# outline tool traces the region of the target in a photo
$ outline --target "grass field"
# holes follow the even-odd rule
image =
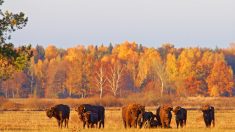
[[[70,132],[91,131],[95,131],[93,132],[100,131],[104,132],[121,131],[126,131],[130,132],[139,131],[167,131],[165,132],[172,131],[192,131],[199,132],[206,131],[204,132],[211,131],[221,132],[224,131],[235,131],[235,119],[234,121],[235,114],[235,110],[219,110],[215,112],[216,118],[216,127],[211,129],[205,128],[203,120],[201,111],[195,110],[188,111],[187,127],[182,129],[176,129],[174,118],[171,123],[172,129],[163,129],[159,128],[155,129],[130,129],[126,130],[123,128],[121,116],[121,111],[116,109],[114,110],[106,110],[105,129],[98,130],[94,128],[92,129],[82,129],[82,123],[78,120],[78,116],[76,112],[72,110],[71,116],[70,114],[69,128],[60,130],[57,126],[56,118],[49,119],[46,115],[44,111],[4,111],[0,112],[0,131],[26,131],[30,132],[34,131],[47,132],[52,132],[61,131]],[[154,112],[155,114],[154,109],[150,110]]]

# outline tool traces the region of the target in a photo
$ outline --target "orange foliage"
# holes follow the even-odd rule
[[[148,48],[133,42],[126,41],[120,44],[107,46],[103,45],[98,46],[90,45],[87,47],[80,45],[65,50],[56,48],[55,46],[51,45],[44,49],[42,46],[37,46],[34,50],[34,55],[29,64],[29,67],[22,72],[14,74],[13,78],[6,80],[0,80],[0,93],[8,97],[12,97],[16,95],[20,97],[29,97],[33,95],[37,95],[37,97],[75,97],[79,98],[83,97],[100,96],[100,98],[107,96],[126,97],[128,94],[140,92],[148,93],[152,92],[156,97],[165,94],[176,94],[179,96],[233,96],[234,78],[233,70],[235,69],[235,62],[234,45],[227,49],[205,49],[197,47],[193,48],[176,48],[171,44],[164,44],[158,48]],[[0,57],[0,75],[4,72],[15,72],[14,69],[4,69],[4,65],[8,65],[4,59]]]

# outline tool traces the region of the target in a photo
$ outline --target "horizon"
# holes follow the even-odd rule
[[[30,18],[25,28],[14,33],[12,33],[12,38],[9,42],[13,43],[17,46],[27,44],[32,44],[32,46],[41,45],[46,48],[49,45],[54,45],[59,48],[67,48],[74,47],[77,45],[82,45],[86,46],[91,45],[100,45],[119,44],[126,41],[133,42],[133,41],[144,46],[157,48],[166,43],[172,44],[177,48],[188,47],[223,48],[227,48],[230,44],[235,42],[235,38],[234,33],[235,29],[234,25],[235,21],[235,17],[232,12],[235,12],[235,8],[233,8],[235,1],[231,0],[216,0],[196,1],[192,0],[172,1],[168,0],[164,1],[156,1],[150,0],[137,2],[132,0],[128,1],[121,0],[111,2],[107,0],[102,0],[98,2],[89,0],[85,1],[65,0],[58,2],[55,0],[46,1],[46,0],[37,1],[23,0],[20,1],[8,0],[3,2],[2,10],[4,11],[8,10],[14,12],[22,11]]]

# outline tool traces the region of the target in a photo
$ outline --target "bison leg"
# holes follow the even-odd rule
[[[210,126],[210,122],[208,121],[206,121],[206,127],[209,128]]]
[[[85,129],[86,123],[84,120],[83,125],[84,130]]]
[[[99,126],[99,130],[101,127],[101,121],[99,121],[98,124]]]
[[[67,119],[67,129],[68,127],[69,119]]]
[[[60,129],[60,120],[57,120],[58,126]]]
[[[123,122],[124,128],[128,127],[126,125],[126,121],[124,119]]]
[[[63,119],[61,120],[60,121],[60,127],[62,128],[63,127],[63,123],[64,119]]]
[[[64,119],[64,126],[66,129],[67,123],[67,119]]]
[[[98,128],[98,122],[94,123],[96,124],[96,128]]]
[[[176,123],[178,129],[179,124],[179,120],[176,120]]]
[[[130,129],[132,127],[132,123],[133,122],[129,121],[128,120],[127,125]]]
[[[87,123],[87,128],[89,128],[89,123],[87,121],[86,125]]]
[[[98,123],[98,127],[100,130],[101,126],[103,126],[102,122],[103,123],[101,119]]]
[[[187,119],[183,120],[185,128],[186,126],[186,120]]]
[[[102,128],[104,128],[104,120],[101,121]]]
[[[69,128],[68,127],[68,125],[69,119],[65,119],[65,127]]]
[[[168,128],[172,128],[170,127],[171,119],[168,119],[170,120],[166,123],[168,123],[167,126]]]
[[[213,127],[215,127],[215,120],[213,118],[212,123],[213,123]]]
[[[166,127],[165,123],[163,119],[161,119],[161,122],[162,126],[161,127],[165,128]]]
[[[180,125],[182,129],[183,127],[183,122],[184,121],[180,120]]]

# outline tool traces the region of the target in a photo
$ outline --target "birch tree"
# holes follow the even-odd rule
[[[114,96],[117,97],[117,93],[119,89],[120,91],[121,78],[123,74],[124,67],[123,63],[122,65],[119,61],[114,62],[111,66],[110,64],[110,72],[108,78],[107,76],[108,84],[110,88],[113,93]]]

